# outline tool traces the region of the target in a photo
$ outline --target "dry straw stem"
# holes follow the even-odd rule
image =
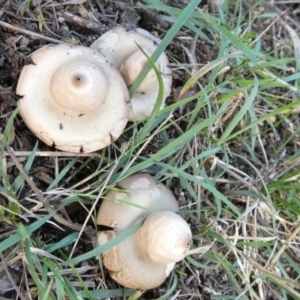
[[[115,161],[113,166],[111,168],[104,182],[103,183],[101,188],[89,212],[80,230],[79,231],[79,235],[75,242],[73,247],[68,258],[71,259],[76,249],[77,245],[84,230],[87,224],[89,219],[91,218],[93,213],[95,210],[98,203],[104,192],[111,177],[115,171],[119,163],[122,158],[122,155],[120,155]],[[130,143],[129,143],[124,147],[123,152],[124,154],[125,152],[129,146]],[[94,222],[96,224],[95,219]]]
[[[283,235],[286,236],[290,234],[281,230],[276,229],[278,228],[273,228],[271,227],[258,224],[254,224],[249,222],[245,222],[244,220],[235,220],[236,223],[242,223],[246,226],[253,228],[253,229],[250,230],[258,229],[266,232],[270,234],[270,233]],[[232,219],[224,218],[221,219],[226,222],[232,221]],[[287,224],[292,226],[293,224],[293,223],[285,221],[286,223]],[[243,238],[245,238],[244,236]]]
[[[297,235],[300,231],[300,223],[295,229],[293,232],[276,254],[274,258],[272,260],[270,264],[273,265],[274,265],[286,249],[289,245],[289,244]]]
[[[86,29],[89,29],[98,34],[102,33],[101,32],[101,24],[94,21],[83,18],[77,15],[75,15],[69,12],[64,11],[64,12],[56,14],[59,16],[65,18],[68,23],[76,25]]]
[[[0,256],[2,264],[3,264],[6,275],[13,288],[13,289],[21,300],[26,300],[22,293],[21,293],[19,289],[16,285],[15,281],[12,276],[9,270],[8,271],[8,267],[2,253],[0,251]],[[2,278],[1,279],[2,281]]]
[[[90,157],[103,158],[103,156],[101,154],[97,153],[76,153],[60,151],[36,151],[35,154],[36,157]],[[31,155],[32,155],[32,151],[14,151],[13,154],[17,157],[27,157]],[[11,156],[8,152],[4,152],[3,156]]]
[[[95,266],[83,266],[85,267],[80,267],[76,268],[76,272],[79,274],[83,274],[87,272],[88,271],[95,270],[98,268]],[[59,270],[59,273],[62,275],[67,275],[74,274],[74,269],[70,268],[71,269],[67,269]],[[47,272],[47,275],[50,276],[55,276],[55,273],[53,272]]]
[[[44,198],[42,194],[31,179],[24,171],[24,170],[14,154],[10,147],[6,145],[5,147],[6,151],[10,156],[12,160],[15,164],[17,168],[33,191],[36,195],[37,199],[41,202],[49,214],[54,212],[50,205],[48,203]],[[71,229],[76,231],[80,231],[83,229],[82,226],[76,225],[69,222],[64,219],[58,215],[54,214],[53,218],[59,223]]]
[[[28,213],[28,215],[35,215],[32,212],[22,205],[15,199],[14,198],[9,196],[9,194],[1,192],[0,194],[4,197],[6,198],[11,202],[22,208],[24,211]],[[20,218],[26,221],[26,222],[30,222],[29,221],[26,216],[22,216],[22,215],[12,211],[5,207],[2,208],[12,214],[16,215]]]
[[[275,278],[283,284],[292,286],[295,288],[299,288],[299,284],[297,282],[293,282],[285,279],[285,278],[279,276],[273,272],[270,271],[262,266],[252,258],[246,255],[242,252],[237,249],[234,250],[237,252],[238,252],[238,254],[242,256],[256,268],[256,269],[265,274],[267,274],[272,277]]]
[[[42,39],[52,43],[59,44],[59,43],[63,43],[63,41],[58,40],[48,37],[42,35],[16,26],[12,25],[9,24],[3,21],[0,21],[0,26],[2,26],[2,27],[28,35],[34,39]]]
[[[239,172],[242,172],[233,167],[231,167],[220,160],[219,158],[215,157],[214,158],[213,165],[217,164],[216,165],[225,171],[230,175],[237,179],[245,185],[252,191],[258,195],[271,207],[273,207],[271,200],[260,192],[259,190],[250,183],[233,171],[230,169],[233,169]]]
[[[169,120],[173,118],[173,114],[170,113],[169,115],[160,125],[153,133],[154,134],[151,134],[147,140],[139,150],[137,153],[129,163],[124,169],[122,173],[123,174],[125,174],[127,171],[135,161],[138,157],[141,152],[142,154],[142,152],[151,141],[161,129]],[[127,148],[129,145],[130,144],[127,144]]]
[[[229,112],[223,117],[221,121],[223,123],[227,122],[229,118],[233,115],[237,108],[241,103],[241,102],[245,100],[245,94],[243,93],[239,93],[238,95],[234,96],[230,99],[228,100],[228,104],[233,103],[233,105]]]
[[[299,3],[299,0],[277,0],[273,1],[273,4],[277,5],[280,4],[295,4]]]
[[[22,252],[22,248],[21,244],[18,244],[15,248],[11,249],[11,250],[4,259],[5,259],[5,263],[8,267],[13,265],[22,258],[22,257],[24,253]],[[4,265],[1,260],[0,269],[0,274],[5,269],[5,265]]]

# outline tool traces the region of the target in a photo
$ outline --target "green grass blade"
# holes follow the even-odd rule
[[[120,243],[132,235],[141,227],[142,223],[143,222],[139,222],[128,229],[124,231],[114,238],[103,245],[96,248],[82,255],[80,255],[67,261],[62,263],[63,266],[68,265],[75,265],[83,261],[99,255],[105,251],[106,251]]]
[[[143,162],[137,164],[129,169],[126,173],[127,174],[123,174],[122,178],[138,172],[151,166],[154,162],[158,160],[159,161],[166,158],[167,157],[169,157],[176,152],[181,148],[182,148],[182,144],[184,144],[188,142],[193,136],[211,124],[218,118],[221,113],[222,112],[218,112],[218,113],[210,118],[207,119],[196,125],[176,139],[174,140],[162,149]]]
[[[172,284],[168,291],[163,295],[156,300],[164,300],[169,298],[175,290],[178,284],[178,277],[176,273],[174,271],[174,279]]]
[[[176,21],[173,25],[168,31],[161,43],[159,44],[157,48],[151,56],[151,61],[155,62],[173,39],[179,30],[185,23],[187,21],[191,14],[199,4],[202,0],[195,0],[190,2],[182,12]],[[136,80],[131,87],[129,92],[131,97],[134,94],[141,83],[145,78],[149,71],[150,71],[151,67],[148,62],[148,64],[146,64]]]
[[[28,235],[30,235],[48,221],[55,215],[57,211],[53,211],[53,212],[39,219],[30,225],[26,226],[25,228]],[[23,238],[21,234],[18,232],[1,242],[0,243],[0,252],[2,252],[17,243]],[[59,206],[58,210],[63,207],[73,202],[78,201],[79,197],[69,197]]]
[[[239,111],[234,117],[222,135],[219,139],[217,143],[219,145],[224,144],[227,139],[228,136],[230,135],[242,118],[253,104],[253,103],[256,98],[258,91],[259,82],[256,76],[255,77],[254,84],[251,92],[245,103]]]
[[[173,167],[167,164],[160,162],[156,162],[156,164],[161,165],[166,168],[173,172],[173,173],[183,177],[190,181],[195,183],[203,187],[212,193],[216,202],[217,206],[217,214],[216,218],[218,219],[221,215],[222,209],[221,200],[225,204],[234,212],[236,216],[241,217],[241,215],[239,211],[235,205],[234,205],[222,194],[211,184],[208,183],[203,180],[201,180],[194,176],[189,174],[178,168]]]
[[[49,186],[47,189],[47,191],[51,190],[52,189],[56,186],[57,186],[60,181],[64,178],[67,172],[75,165],[78,160],[78,158],[74,158],[76,159],[71,160],[63,169],[53,181]]]
[[[32,259],[36,259],[36,255],[31,253],[30,249],[31,243],[30,239],[29,238],[29,232],[28,232],[23,224],[19,224],[18,229],[19,235],[24,239],[25,249],[25,255],[28,263],[28,267],[30,272],[30,274],[34,282],[42,295],[46,293],[46,288],[41,281],[37,273],[34,264],[34,260]]]
[[[23,169],[26,174],[28,174],[31,168],[35,158],[36,150],[37,152],[38,143],[39,142],[37,142],[32,150],[32,151],[29,157],[28,158],[26,163]],[[25,180],[24,176],[21,173],[16,179],[14,183],[13,184],[13,189],[16,194],[22,186]]]
[[[73,232],[75,233],[72,233],[58,242],[54,243],[56,244],[46,246],[45,249],[48,253],[50,253],[67,246],[74,243],[78,237],[79,233],[77,232]]]
[[[255,65],[257,64],[257,60],[259,55],[256,53],[241,40],[241,38],[233,34],[224,27],[218,24],[212,16],[201,11],[198,11],[198,13],[203,19],[204,20],[208,22],[219,32],[235,46],[244,55]]]
[[[2,252],[17,243],[23,238],[20,234],[19,232],[14,234],[0,243],[0,252]],[[50,214],[40,219],[32,224],[28,226],[26,226],[26,231],[29,235],[33,233],[34,231],[38,229],[52,217],[53,217],[54,213],[52,214]]]
[[[19,111],[19,110],[17,107],[12,113],[7,122],[3,135],[3,137],[0,144],[0,154],[1,158],[4,152],[5,147],[7,143],[8,137],[11,131],[12,125],[13,127],[14,120]]]
[[[148,57],[146,53],[143,53],[147,56],[148,62],[155,73],[158,81],[159,87],[159,89],[156,102],[153,109],[144,126],[137,136],[138,140],[144,140],[144,138],[148,135],[156,117],[158,112],[159,111],[163,101],[164,91],[164,85],[163,81],[162,76],[159,70],[156,66],[154,62]]]

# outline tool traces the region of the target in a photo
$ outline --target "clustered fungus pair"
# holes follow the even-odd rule
[[[155,72],[151,69],[130,101],[128,90],[140,73],[147,61],[146,54],[151,56],[156,48],[155,42],[150,38],[135,31],[128,32],[122,27],[117,27],[104,34],[88,48],[83,46],[74,46],[67,44],[45,46],[35,52],[31,56],[33,63],[24,67],[21,73],[17,88],[17,94],[22,97],[18,103],[20,113],[29,129],[39,138],[47,144],[62,150],[78,153],[83,152],[87,153],[101,149],[109,145],[120,136],[128,121],[139,121],[150,115],[157,99],[159,86]],[[171,71],[168,67],[168,58],[163,52],[155,64],[161,72],[164,85],[164,99],[170,94],[172,79]]]
[[[128,89],[137,78],[147,61],[147,56],[151,56],[156,48],[153,38],[143,30],[127,32],[123,27],[117,27],[102,35],[90,48],[65,44],[45,46],[33,53],[31,57],[33,63],[24,67],[21,73],[16,92],[22,97],[18,103],[20,113],[29,129],[44,142],[61,150],[75,152],[91,152],[106,147],[120,136],[128,121],[142,120],[151,114],[157,99],[159,88],[158,80],[154,71],[150,70],[130,101]],[[182,260],[188,253],[192,238],[190,227],[177,213],[179,209],[177,202],[170,190],[161,184],[157,184],[151,176],[146,174],[135,174],[119,182],[116,189],[109,191],[105,196],[98,213],[97,222],[100,227],[98,234],[98,244],[102,245],[138,222],[145,220],[142,226],[134,235],[103,253],[103,262],[113,279],[126,287],[144,290],[156,287],[163,283],[178,261]],[[162,53],[156,62],[156,66],[160,70],[164,86],[163,101],[170,94],[172,79],[166,54]]]
[[[175,266],[175,263],[183,259],[188,253],[192,240],[192,235],[190,227],[183,218],[176,214],[179,210],[177,202],[170,190],[160,183],[158,185],[153,178],[147,174],[135,174],[124,179],[119,182],[118,187],[123,190],[111,190],[106,194],[98,212],[97,221],[101,228],[109,229],[98,232],[98,244],[102,245],[138,222],[145,220],[141,228],[133,235],[109,250],[104,252],[102,256],[104,265],[109,271],[111,277],[120,284],[127,287],[136,289],[145,290],[155,288],[163,283]]]

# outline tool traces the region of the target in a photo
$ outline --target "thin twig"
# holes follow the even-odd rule
[[[71,152],[55,151],[36,151],[34,156],[41,157],[87,157],[92,157],[103,158],[103,156],[101,154],[97,153],[75,153]],[[32,151],[14,151],[14,155],[17,157],[27,157],[31,155],[32,155]],[[10,156],[10,154],[4,151],[3,156]]]
[[[10,156],[12,160],[15,164],[17,168],[28,184],[36,195],[37,199],[41,202],[49,214],[54,212],[50,205],[48,203],[44,198],[42,194],[31,179],[24,171],[22,167],[13,152],[10,147],[6,145],[5,148],[7,152]],[[71,229],[76,231],[80,231],[82,230],[82,226],[73,224],[67,221],[58,215],[54,213],[53,217],[57,222]]]
[[[255,260],[251,257],[247,255],[246,255],[241,251],[237,249],[234,250],[238,253],[249,262],[259,271],[262,273],[270,276],[270,278],[273,278],[277,280],[286,286],[289,286],[297,288],[299,287],[299,284],[296,282],[287,280],[286,278],[281,277],[274,272],[270,271],[264,267],[260,265],[260,263]]]
[[[274,258],[272,260],[270,264],[273,265],[275,264],[282,254],[286,249],[287,248],[289,243],[296,237],[300,230],[300,224],[299,224],[294,231],[289,237],[283,245],[276,254]]]
[[[12,25],[9,24],[3,21],[0,21],[0,26],[2,26],[2,27],[16,31],[30,36],[30,37],[38,39],[42,39],[56,44],[63,43],[65,42],[58,40],[42,35],[25,29]]]
[[[5,272],[9,280],[12,285],[13,289],[14,289],[18,296],[21,300],[26,300],[25,298],[19,290],[17,286],[16,285],[15,281],[12,277],[10,271],[9,273],[8,267],[6,263],[2,253],[0,251],[0,256],[2,263],[4,267]]]
[[[229,111],[221,120],[223,124],[227,122],[229,118],[233,115],[237,108],[240,104],[242,100],[245,100],[245,94],[243,93],[239,93],[239,94],[235,96],[228,100],[228,103],[233,103],[233,105]]]
[[[74,25],[79,26],[82,28],[90,30],[98,34],[101,34],[101,25],[98,23],[94,21],[90,20],[84,18],[66,11],[61,12],[63,13],[58,12],[57,15],[64,18],[67,24],[68,23]]]

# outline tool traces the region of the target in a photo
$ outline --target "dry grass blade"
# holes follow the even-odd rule
[[[217,164],[216,165],[221,168],[228,173],[228,174],[237,179],[251,190],[258,195],[271,207],[273,207],[271,200],[264,195],[253,185],[247,181],[231,169],[235,169],[238,173],[240,171],[236,169],[231,167],[231,168],[223,162],[218,159],[219,158],[214,158],[214,160],[213,165]],[[247,176],[246,173],[245,175]]]
[[[101,154],[97,153],[76,153],[60,151],[36,151],[35,154],[36,157],[89,157],[102,158],[106,159]],[[13,152],[16,157],[27,157],[31,155],[33,153],[30,151],[15,151]],[[3,156],[10,156],[10,154],[6,152],[4,152]]]
[[[293,231],[292,233],[285,242],[284,244],[279,250],[273,258],[270,264],[273,265],[278,261],[280,257],[283,253],[289,246],[289,244],[293,241],[300,231],[300,223]]]
[[[15,164],[17,168],[22,175],[25,179],[25,180],[36,195],[37,199],[41,202],[49,214],[53,212],[53,210],[49,204],[44,198],[42,194],[31,179],[30,178],[24,171],[22,167],[16,158],[13,152],[10,147],[6,145],[5,148],[7,152],[10,156],[12,160]],[[71,223],[67,221],[55,213],[54,218],[55,220],[62,225],[63,225],[73,230],[78,231],[82,231],[82,226],[76,225]]]

